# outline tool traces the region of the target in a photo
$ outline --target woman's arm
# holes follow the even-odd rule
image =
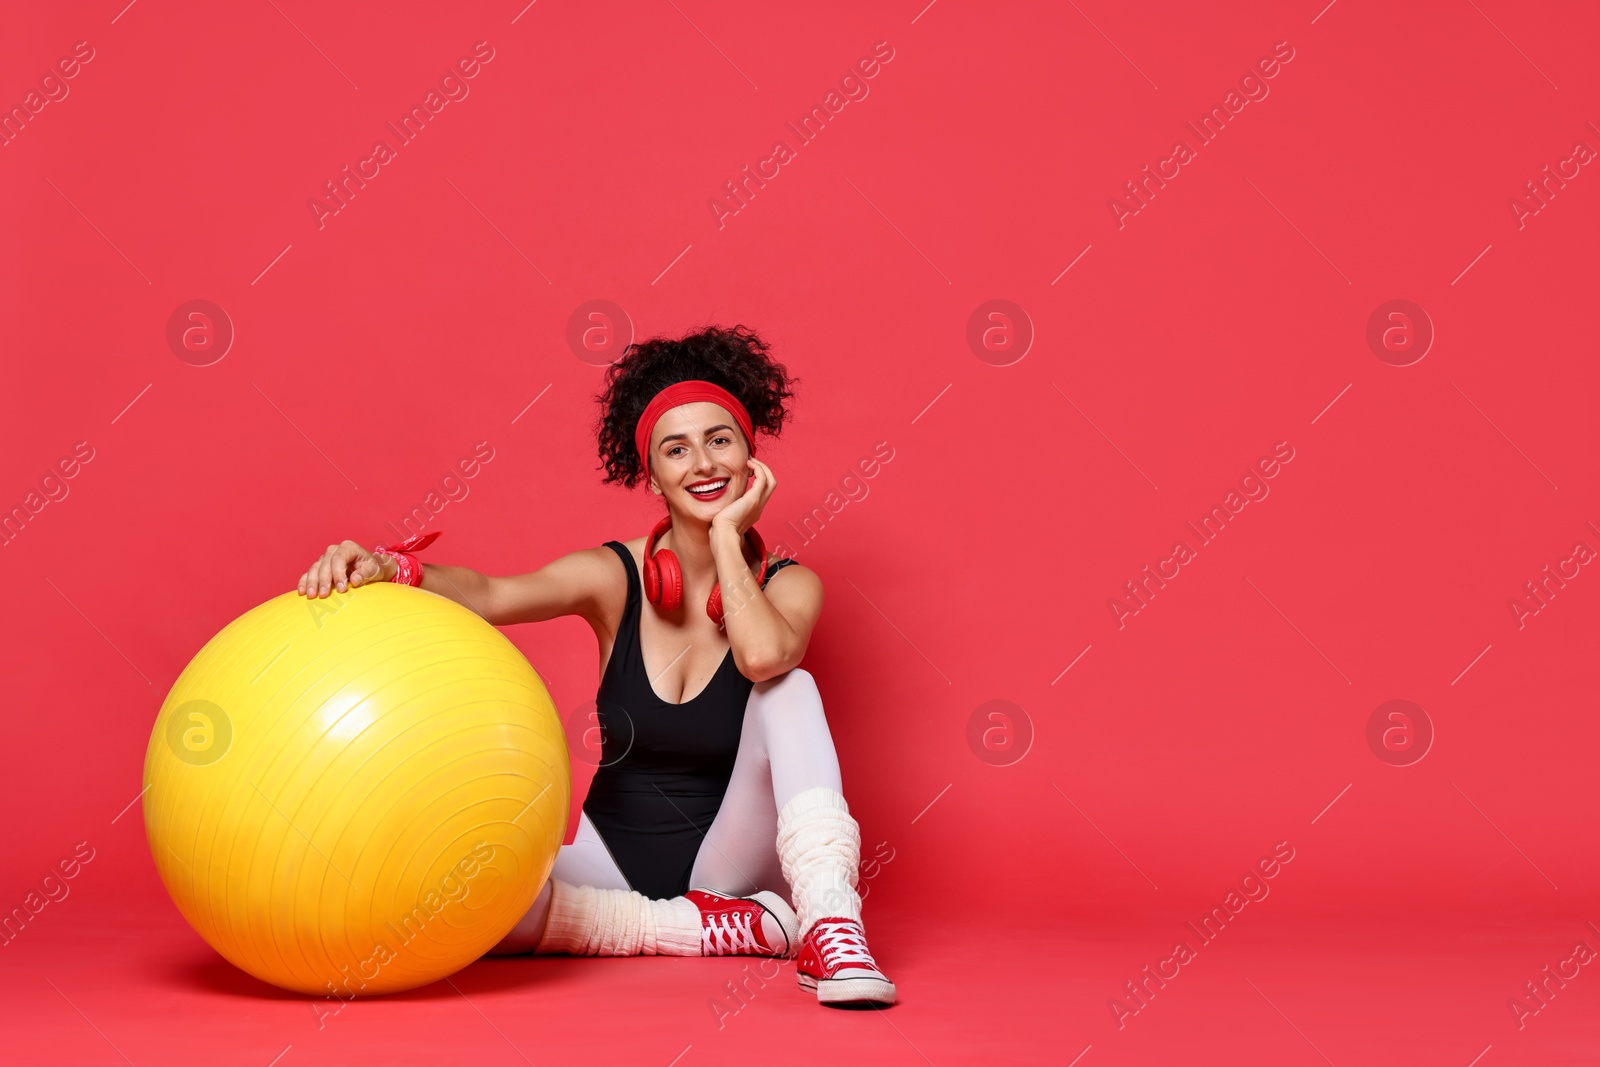
[[[421,587],[462,604],[496,625],[543,621],[567,615],[579,615],[591,621],[596,617],[615,562],[611,549],[600,546],[569,553],[530,573],[507,576],[490,576],[469,568],[425,562]]]
[[[744,559],[738,533],[714,523],[711,527],[711,545],[718,572],[726,631],[739,672],[756,683],[785,673],[801,663],[822,605],[822,584],[816,573],[800,565],[787,566],[766,591],[760,588]],[[779,579],[792,572],[792,578]]]

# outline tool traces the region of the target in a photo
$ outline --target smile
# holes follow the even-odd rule
[[[687,491],[698,498],[705,500],[710,500],[718,498],[726,491],[728,484],[727,478],[705,483],[699,486],[687,487]]]

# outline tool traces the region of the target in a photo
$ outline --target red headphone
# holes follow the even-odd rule
[[[682,603],[683,588],[682,572],[674,553],[666,548],[653,554],[654,543],[667,531],[671,524],[670,512],[656,524],[647,539],[643,554],[643,582],[646,596],[650,603],[659,605],[665,611],[675,610]],[[745,535],[745,543],[751,545],[761,561],[758,583],[764,581],[767,570],[767,555],[763,541],[753,526]],[[720,593],[720,583],[716,583],[710,595],[706,609],[710,618],[721,628],[723,624],[723,611]]]

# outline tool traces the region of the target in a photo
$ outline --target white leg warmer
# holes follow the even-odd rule
[[[700,956],[702,920],[698,906],[682,896],[668,900],[653,900],[633,891],[573,885],[552,877],[552,892],[546,926],[536,950],[540,954],[561,953],[589,956],[675,955]]]
[[[859,828],[841,792],[820,785],[798,793],[779,811],[777,847],[784,877],[790,885],[802,939],[816,920],[832,916],[861,920],[861,901],[857,892],[860,846]]]

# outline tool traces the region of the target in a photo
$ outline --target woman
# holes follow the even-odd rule
[[[777,483],[769,467],[753,458],[755,430],[779,434],[792,381],[755,334],[737,326],[631,345],[607,371],[597,431],[606,480],[631,488],[644,479],[668,512],[649,535],[571,553],[530,574],[494,577],[460,566],[422,565],[413,554],[438,536],[438,531],[370,552],[349,541],[331,547],[298,581],[301,594],[318,598],[372,581],[402,581],[455,600],[499,626],[578,614],[594,629],[600,649],[601,679],[597,703],[603,756],[583,805],[575,840],[558,851],[551,876],[527,913],[491,954],[536,953],[797,956],[798,982],[825,1004],[893,1004],[896,988],[876,965],[863,936],[858,892],[859,829],[843,797],[839,766],[815,682],[800,664],[822,604],[821,579],[794,560],[769,558],[754,527]]]

